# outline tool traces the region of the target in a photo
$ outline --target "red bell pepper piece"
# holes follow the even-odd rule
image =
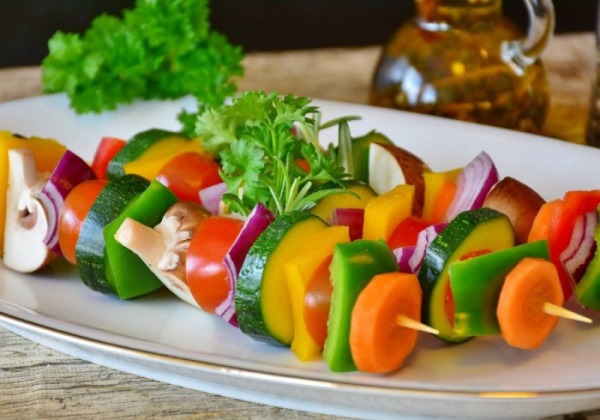
[[[387,241],[388,245],[392,249],[408,246],[412,246],[416,245],[419,232],[432,225],[431,221],[413,216],[409,216],[399,223]]]
[[[570,191],[565,194],[561,205],[557,206],[548,231],[548,239],[551,261],[556,265],[559,275],[564,295],[565,301],[569,299],[573,292],[575,281],[573,277],[566,269],[561,255],[569,245],[577,217],[585,213],[595,210],[600,203],[600,190],[592,190],[588,191]]]

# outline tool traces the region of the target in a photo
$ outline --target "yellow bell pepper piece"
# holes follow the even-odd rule
[[[403,184],[397,186],[388,192],[377,197],[371,199],[365,208],[363,230],[363,239],[374,240],[382,240],[387,241],[398,224],[404,219],[412,214],[413,205],[415,194],[415,185]]]
[[[282,344],[290,345],[294,335],[294,324],[289,294],[284,269],[285,264],[304,251],[313,236],[328,227],[319,217],[309,217],[296,223],[291,227],[272,253],[264,270],[261,293],[261,311],[272,335]]]
[[[294,325],[294,333],[291,345],[292,352],[302,361],[312,360],[319,357],[322,349],[313,339],[309,333],[304,319],[304,303],[308,285],[326,259],[332,255],[336,244],[350,241],[348,226],[332,226],[317,233],[305,244],[303,252],[286,263],[284,268],[290,300]]]
[[[154,180],[163,166],[170,160],[179,154],[191,152],[202,154],[206,153],[198,140],[190,140],[186,138],[177,136],[171,136],[160,140],[153,145],[137,159],[123,165],[123,169],[126,174],[137,174],[149,180]]]
[[[33,137],[24,139],[16,136],[10,132],[6,131],[0,131],[0,252],[4,255],[4,236],[6,212],[6,193],[8,185],[8,174],[9,170],[8,157],[8,151],[12,149],[29,149],[34,152],[36,168],[38,172],[52,172],[60,159],[66,151],[66,146],[53,139]]]
[[[444,172],[427,172],[423,173],[425,186],[424,203],[422,215],[422,218],[428,220],[432,219],[434,206],[436,198],[445,183],[450,182],[454,182],[463,169],[462,167]]]

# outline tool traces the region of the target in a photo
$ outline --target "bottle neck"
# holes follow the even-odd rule
[[[415,0],[417,8],[419,21],[426,23],[441,23],[450,25],[456,27],[468,27],[477,24],[494,21],[500,17],[502,13],[502,0]]]

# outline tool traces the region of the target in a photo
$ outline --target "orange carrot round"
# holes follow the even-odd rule
[[[375,373],[387,373],[399,369],[408,355],[409,356],[415,347],[418,331],[399,325],[399,318],[403,316],[416,321],[420,321],[422,292],[417,277],[412,274],[393,272],[375,276],[360,294],[353,309],[350,330],[350,344],[353,361],[359,371]]]
[[[497,315],[502,335],[509,345],[523,349],[534,349],[540,347],[557,325],[558,318],[545,312],[544,305],[549,303],[559,306],[563,305],[564,299],[559,277],[555,265],[548,261],[538,258],[524,258],[507,275],[500,294],[497,310]]]

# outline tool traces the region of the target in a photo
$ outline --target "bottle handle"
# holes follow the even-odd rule
[[[502,56],[505,62],[509,64],[518,75],[524,73],[525,69],[534,63],[548,44],[554,32],[555,20],[555,14],[552,0],[525,0],[525,4],[529,15],[530,23],[526,38],[522,40],[505,41],[502,45]]]

